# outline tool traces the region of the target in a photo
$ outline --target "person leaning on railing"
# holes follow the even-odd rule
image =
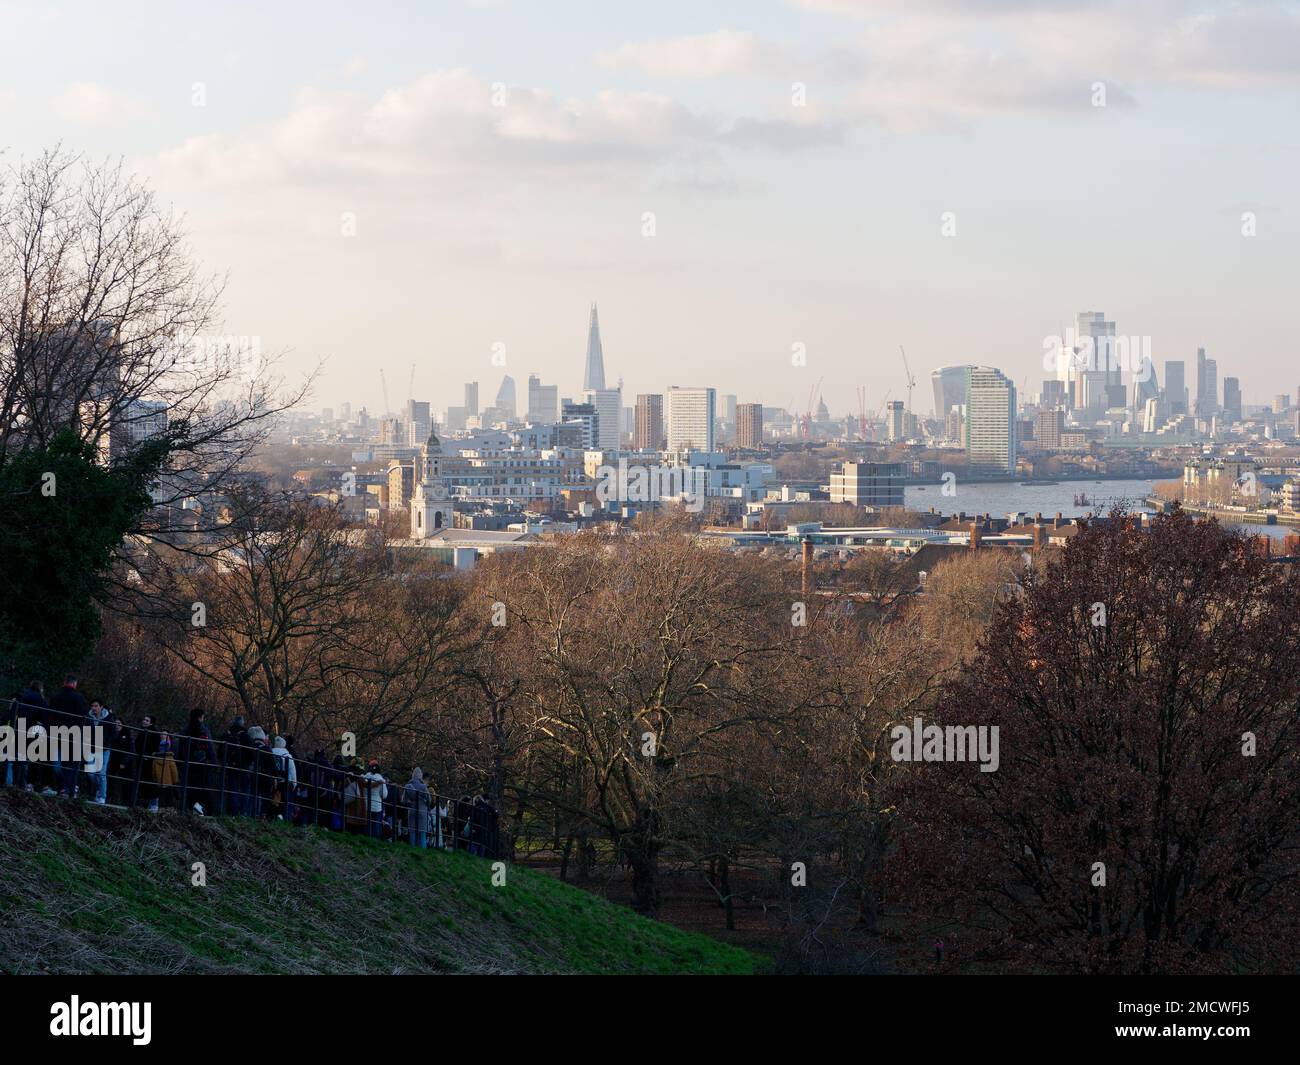
[[[372,759],[363,778],[366,783],[367,817],[370,834],[375,838],[383,838],[384,822],[384,803],[388,796],[388,790],[385,777],[380,773],[378,760]]]
[[[342,755],[335,755],[331,764],[324,769],[322,777],[323,787],[322,803],[327,802],[328,817],[325,823],[328,828],[335,831],[343,831],[347,829],[347,809],[346,786],[348,782],[348,770]]]
[[[49,715],[50,727],[77,728],[85,724],[89,709],[87,701],[77,689],[78,679],[75,675],[68,674],[61,689],[54,695],[49,704]],[[56,789],[70,797],[76,797],[78,775],[81,764],[71,759],[65,763],[59,758],[57,748],[52,759]]]
[[[49,705],[45,699],[43,683],[34,679],[17,697],[17,701],[10,707],[10,721],[15,730],[21,727],[28,737],[29,743],[37,737],[47,732],[49,723]],[[23,760],[11,762],[11,771],[4,774],[7,782],[30,791],[46,788],[50,781],[50,768],[45,762],[31,762]]]
[[[342,792],[345,828],[349,833],[364,834],[367,822],[367,804],[364,792],[360,767],[354,758],[354,763],[346,768],[346,783]]]
[[[133,800],[155,808],[158,789],[152,778],[153,757],[158,747],[158,732],[155,728],[153,716],[145,714],[142,718],[135,735],[137,764],[138,792],[133,794]]]
[[[275,816],[291,821],[293,817],[294,801],[294,794],[297,784],[296,762],[290,750],[291,740],[281,736],[275,736],[271,745],[275,780],[273,785],[272,804],[272,811]]]
[[[411,846],[422,848],[427,847],[430,815],[430,795],[429,790],[423,779],[423,770],[416,766],[412,771],[411,778],[405,786],[403,793],[403,798],[407,813],[408,836]]]
[[[135,769],[136,747],[134,731],[118,718],[113,718],[106,741],[109,747],[109,801],[126,806],[130,801]]]
[[[297,784],[294,790],[294,808],[293,823],[301,825],[324,825],[328,823],[329,806],[323,789],[324,775],[328,768],[325,752],[318,747],[309,759],[296,763]]]
[[[249,766],[252,758],[244,716],[239,713],[222,735],[223,751],[226,769],[225,802],[224,812],[235,815],[248,813],[251,800]]]
[[[186,800],[197,813],[204,814],[214,809],[210,794],[213,783],[212,775],[217,766],[217,752],[206,723],[206,711],[196,708],[191,712],[181,740],[181,757],[188,763],[187,796]]]
[[[251,798],[251,807],[245,812],[255,818],[269,815],[272,809],[276,768],[275,760],[264,729],[259,726],[252,726],[247,731],[247,738],[249,746],[249,771],[253,775],[249,791]]]
[[[155,789],[148,807],[150,812],[157,812],[161,802],[165,801],[170,805],[175,798],[175,789],[179,786],[180,776],[176,760],[173,739],[169,732],[160,731],[154,734],[153,749],[149,756],[150,762],[150,776]]]
[[[84,770],[90,786],[94,788],[92,800],[95,804],[102,805],[107,804],[108,777],[110,754],[108,743],[108,725],[110,712],[100,699],[92,700],[86,719],[91,738],[91,747],[87,754]]]

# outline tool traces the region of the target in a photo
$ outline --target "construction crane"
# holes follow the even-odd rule
[[[813,409],[814,399],[820,388],[824,377],[819,377],[818,381],[810,390],[807,408],[807,412],[804,418],[802,429],[802,436],[804,440],[809,440],[811,433],[811,429],[813,414]]]
[[[858,437],[861,441],[866,439],[866,393],[867,391],[865,386],[858,386],[856,390],[859,414],[858,431]]]
[[[413,399],[414,395],[413,391],[414,387],[414,381],[416,369],[416,364],[412,362],[411,367],[410,379],[408,386],[408,404]]]
[[[900,344],[900,351],[904,362],[907,385],[907,401],[906,410],[912,412],[912,395],[913,389],[916,384],[916,380],[911,373],[903,346]]]
[[[384,417],[387,417],[391,412],[388,392],[385,374],[381,366],[379,370],[383,392],[384,402]]]

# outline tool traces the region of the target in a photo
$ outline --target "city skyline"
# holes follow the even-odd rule
[[[1293,390],[1285,281],[1295,273],[1297,150],[1293,129],[1300,28],[1293,6],[1161,3],[1141,11],[1079,0],[1025,17],[1018,5],[810,1],[707,10],[671,2],[640,18],[621,13],[575,29],[568,6],[445,3],[403,14],[404,39],[394,39],[385,4],[365,23],[336,3],[253,16],[251,4],[127,24],[82,3],[56,11],[8,3],[6,24],[31,40],[0,79],[8,164],[57,143],[95,158],[122,155],[187,222],[201,267],[228,276],[225,329],[282,352],[292,373],[326,362],[312,402],[381,406],[378,366],[400,379],[416,363],[416,393],[440,409],[457,402],[461,379],[497,383],[492,361],[498,343],[516,383],[535,373],[576,397],[583,336],[576,309],[600,302],[606,371],[628,397],[689,379],[775,407],[797,407],[820,376],[831,409],[850,410],[861,385],[875,405],[904,384],[895,349],[904,343],[917,366],[993,365],[1033,391],[1043,337],[1058,333],[1079,307],[1102,307],[1124,333],[1151,337],[1154,361],[1192,360],[1201,346],[1234,371],[1248,407]],[[38,58],[53,39],[64,57],[56,72]],[[1063,39],[1095,41],[1083,54],[1061,51]],[[791,366],[792,346],[804,345],[807,366]]]
[[[1261,402],[1245,403],[1239,377],[1218,374],[1218,360],[1207,356],[1205,347],[1197,347],[1195,360],[1167,359],[1158,364],[1148,347],[1149,338],[1116,334],[1116,323],[1099,311],[1078,311],[1073,326],[1061,335],[1044,338],[1043,377],[1024,379],[1024,388],[1018,392],[1009,376],[1016,403],[1027,411],[1060,405],[1094,421],[1115,409],[1125,409],[1139,420],[1158,411],[1160,424],[1182,413],[1209,423],[1218,414],[1229,414],[1239,421],[1247,410],[1275,410],[1280,396],[1300,409],[1300,388],[1271,393]],[[617,396],[620,411],[632,411],[624,396],[621,374],[614,388],[605,388],[605,369],[596,302],[591,304],[580,394],[585,402],[599,404],[601,396],[611,413]],[[942,422],[953,406],[964,406],[970,364],[936,367],[928,372],[933,394],[930,415]],[[543,383],[539,374],[529,374],[529,405],[519,414],[524,423],[553,421],[561,385]],[[920,407],[884,397],[880,411],[889,413],[889,440],[899,440],[917,433],[903,431],[903,412],[925,419],[924,389]],[[477,397],[478,381],[464,384],[465,406],[445,408],[451,431],[465,428],[465,415],[479,413],[468,397]],[[849,405],[830,411],[819,382],[808,393],[822,416],[855,418],[859,412]],[[797,404],[783,407],[759,402],[754,406],[786,411],[797,417],[806,412]],[[745,399],[740,390],[728,392],[725,385],[713,390],[737,403]],[[1188,361],[1193,361],[1195,394],[1184,383]],[[503,373],[498,398],[513,389],[513,378]],[[664,397],[679,385],[662,386],[654,394]],[[733,413],[718,411],[718,416],[734,422]],[[367,412],[379,418],[391,411]],[[602,447],[618,446],[607,437]],[[315,406],[308,402],[301,411],[309,412]],[[1029,388],[1031,379],[1042,388]],[[635,402],[648,393],[636,393]]]

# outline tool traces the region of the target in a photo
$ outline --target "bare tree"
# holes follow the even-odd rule
[[[656,914],[659,902],[658,865],[679,814],[717,770],[716,759],[743,758],[744,736],[789,714],[780,689],[781,664],[793,656],[789,608],[777,579],[757,580],[758,560],[738,561],[696,545],[679,524],[668,521],[622,538],[583,533],[534,550],[487,588],[508,613],[504,639],[512,649],[502,660],[523,681],[521,705],[527,709],[532,758],[550,765],[533,771],[529,801],[595,827],[614,843],[618,857],[631,869],[634,906],[643,913]]]
[[[456,647],[452,622],[458,592],[428,564],[393,557],[377,528],[351,528],[333,508],[308,501],[284,501],[272,508],[262,498],[235,496],[227,549],[179,582],[171,598],[171,617],[157,621],[154,629],[168,652],[226,694],[232,705],[250,718],[266,721],[282,733],[334,736],[348,730],[367,744],[413,726],[432,700],[433,678]]]
[[[262,442],[274,416],[302,398],[306,386],[289,395],[278,395],[281,384],[255,336],[236,337],[223,333],[218,321],[222,280],[202,275],[191,256],[182,224],[160,205],[146,184],[124,172],[120,163],[93,164],[57,148],[0,173],[0,464],[22,451],[46,447],[57,432],[70,430],[93,446],[106,463],[118,462],[143,438],[167,440],[166,456],[152,489],[156,506],[142,516],[141,531],[164,540],[179,532],[175,507],[198,491],[219,489]]]

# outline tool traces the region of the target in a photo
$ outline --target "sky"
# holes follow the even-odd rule
[[[258,338],[292,376],[324,362],[310,404],[382,407],[381,367],[394,409],[413,391],[439,408],[461,402],[461,382],[478,379],[486,402],[507,371],[523,393],[530,372],[572,397],[580,392],[590,303],[599,302],[607,381],[624,380],[625,400],[672,385],[711,385],[744,401],[802,409],[818,384],[833,414],[857,412],[856,388],[866,386],[869,412],[907,392],[900,344],[917,379],[914,410],[930,411],[929,370],[950,363],[995,364],[1031,394],[1043,379],[1044,340],[1070,326],[1077,310],[1103,310],[1124,336],[1149,337],[1157,371],[1205,346],[1223,376],[1239,376],[1248,405],[1300,387],[1292,316],[1300,273],[1300,3],[1164,0],[765,0],[638,3],[502,0],[407,3],[42,3],[0,0],[0,162],[11,164],[55,144],[95,159],[120,157],[184,218],[195,258],[227,281],[221,332]]]

